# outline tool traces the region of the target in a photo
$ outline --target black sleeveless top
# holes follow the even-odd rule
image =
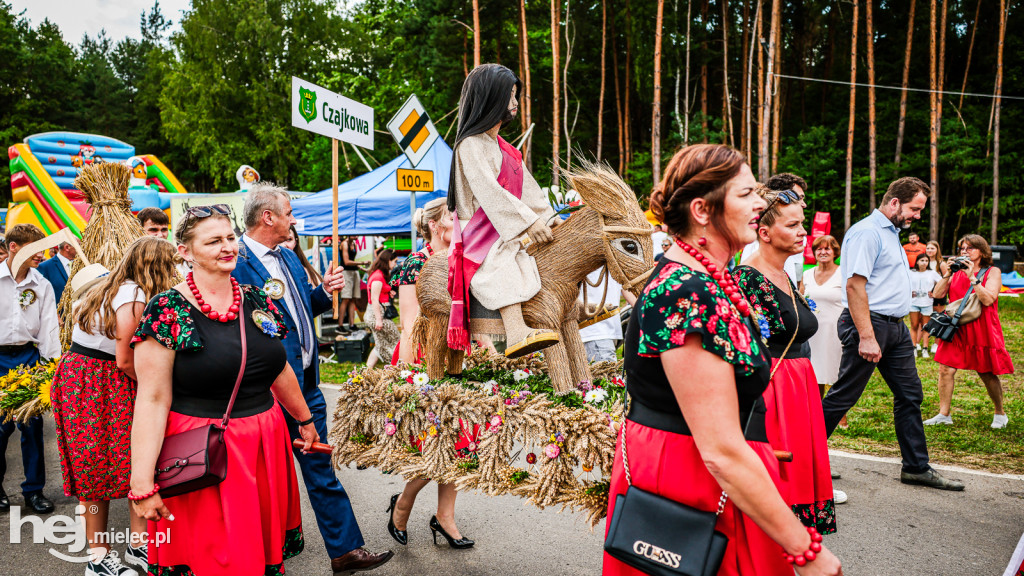
[[[179,292],[173,289],[158,295],[148,304],[133,342],[152,337],[166,347],[176,351],[172,376],[173,394],[171,410],[185,415],[204,418],[220,418],[225,412],[239,371],[242,354],[239,321],[246,327],[247,361],[231,418],[251,416],[273,408],[274,400],[269,388],[287,365],[287,356],[281,339],[285,332],[283,319],[273,302],[261,291],[252,286],[242,286],[243,295],[242,310],[238,319],[224,323],[212,320],[196,308]],[[253,319],[253,312],[258,309],[268,312],[274,320],[273,325],[258,326]]]
[[[663,257],[660,261],[633,310],[624,339],[624,362],[629,393],[632,400],[651,410],[683,418],[660,358],[661,353],[683,345],[687,335],[699,334],[704,349],[717,355],[733,366],[742,422],[769,384],[770,358],[756,329],[749,320],[744,318],[708,274]]]
[[[758,270],[750,266],[743,265],[736,268],[734,275],[738,284],[751,303],[755,312],[764,318],[770,331],[767,341],[772,358],[781,358],[792,338],[793,344],[785,354],[785,359],[810,358],[810,347],[807,341],[818,331],[818,320],[809,303],[799,292],[787,275],[792,295],[788,294],[769,280]],[[797,304],[794,309],[794,296]]]

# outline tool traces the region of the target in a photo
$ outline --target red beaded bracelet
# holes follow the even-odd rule
[[[154,483],[153,489],[149,492],[143,495],[139,495],[135,494],[130,490],[127,497],[128,500],[133,502],[145,500],[153,496],[159,492],[160,488],[158,484]]]
[[[803,567],[809,562],[815,560],[822,549],[821,543],[823,538],[814,527],[807,527],[807,530],[811,537],[812,541],[808,550],[800,554],[794,555],[789,554],[783,550],[783,555],[785,559],[789,564]]]

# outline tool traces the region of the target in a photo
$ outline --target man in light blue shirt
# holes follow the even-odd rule
[[[929,187],[917,178],[905,177],[891,183],[879,209],[850,228],[843,239],[841,268],[844,310],[840,316],[837,327],[843,350],[838,380],[822,401],[827,434],[831,435],[845,413],[857,403],[876,366],[893,394],[895,429],[902,456],[901,482],[948,490],[964,490],[963,483],[946,479],[930,467],[920,408],[923,393],[915,362],[914,345],[903,319],[910,311],[911,295],[909,269],[898,233],[920,218],[931,192]]]

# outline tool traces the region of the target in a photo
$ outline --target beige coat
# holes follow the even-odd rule
[[[496,139],[485,133],[466,138],[458,147],[456,154],[456,211],[463,229],[478,208],[482,208],[500,236],[499,240],[493,245],[472,280],[470,287],[473,296],[486,308],[496,310],[514,304],[525,302],[537,294],[541,286],[537,265],[533,257],[528,255],[520,242],[529,227],[541,217],[546,221],[555,214],[545,195],[531,174],[524,168],[522,200],[518,200],[498,184],[497,179],[502,163],[502,154]]]

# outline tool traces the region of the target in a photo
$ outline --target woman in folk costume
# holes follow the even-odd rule
[[[500,312],[507,339],[506,356],[515,358],[547,347],[559,342],[554,331],[531,329],[524,322],[521,305],[537,294],[541,286],[536,261],[524,250],[523,237],[539,245],[553,240],[552,227],[560,223],[539,186],[523,164],[521,153],[498,135],[499,130],[513,120],[517,112],[521,82],[509,68],[495,64],[485,64],[475,68],[467,77],[461,93],[458,129],[449,184],[448,208],[455,215],[452,248],[449,252],[449,291],[452,296],[452,310],[447,338],[449,348],[468,350],[470,341],[470,293],[483,307]]]

